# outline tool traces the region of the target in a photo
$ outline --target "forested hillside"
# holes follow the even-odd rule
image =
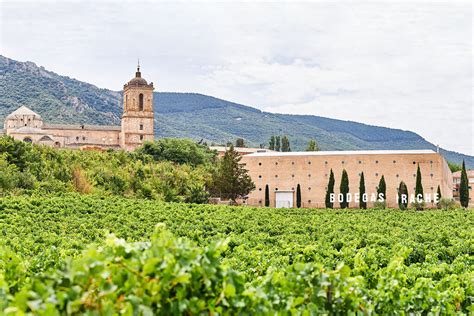
[[[413,132],[367,125],[359,123],[306,115],[293,115],[266,113],[254,108],[199,94],[181,93],[155,92],[154,98],[155,112],[155,129],[157,137],[185,137],[197,140],[203,139],[209,142],[224,143],[242,137],[251,145],[267,144],[270,135],[283,134],[289,135],[293,150],[303,150],[310,139],[316,139],[322,150],[393,149],[436,149],[434,145]],[[22,105],[26,105],[43,116],[49,122],[60,123],[119,124],[121,112],[121,93],[99,88],[86,83],[50,72],[30,62],[19,62],[0,56],[0,123],[6,115]],[[474,157],[444,150],[440,150],[449,161],[459,163],[464,159],[468,167],[474,168]]]

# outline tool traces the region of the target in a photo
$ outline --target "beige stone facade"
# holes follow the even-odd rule
[[[443,197],[452,197],[452,174],[445,160],[441,155],[430,150],[406,151],[343,151],[325,152],[255,153],[244,156],[242,160],[257,188],[249,196],[247,201],[248,205],[264,206],[265,200],[265,186],[269,186],[270,206],[296,207],[296,188],[300,183],[302,200],[302,207],[313,207],[320,208],[325,207],[325,197],[331,168],[335,177],[335,194],[338,194],[343,168],[348,172],[350,192],[354,194],[359,192],[360,173],[364,172],[366,191],[369,197],[376,192],[382,174],[386,182],[386,203],[388,207],[398,207],[397,190],[401,180],[407,184],[409,196],[414,193],[417,168],[419,164],[422,176],[422,183],[425,195],[431,194],[433,200],[439,184]],[[358,207],[358,203],[350,201],[350,207]],[[435,203],[431,202],[426,205],[433,208]],[[337,199],[333,206],[339,207]],[[374,203],[369,200],[368,207]]]
[[[468,181],[469,197],[469,204],[470,206],[474,206],[474,170],[467,170]],[[453,173],[453,196],[458,202],[459,200],[459,192],[461,181],[461,171],[458,171]]]
[[[146,80],[142,78],[139,65],[134,78],[124,85],[124,100],[121,126],[76,125],[69,125],[47,124],[43,121],[42,117],[25,106],[21,107],[6,117],[4,124],[4,133],[18,140],[60,148],[95,149],[118,149],[133,150],[139,146],[145,141],[154,139],[153,83],[148,84]]]

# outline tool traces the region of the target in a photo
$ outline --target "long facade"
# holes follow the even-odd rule
[[[442,197],[452,197],[452,174],[445,160],[440,154],[430,150],[384,151],[344,151],[322,152],[297,152],[283,153],[279,152],[255,153],[244,156],[242,160],[256,186],[255,190],[248,195],[247,204],[257,206],[264,206],[266,186],[268,185],[270,207],[296,207],[296,188],[300,185],[302,207],[311,207],[320,208],[325,207],[325,198],[331,169],[335,177],[334,196],[335,200],[334,207],[339,207],[338,197],[343,169],[347,171],[349,180],[349,190],[352,199],[349,203],[349,207],[358,207],[357,197],[361,173],[364,172],[365,184],[369,208],[374,204],[373,198],[376,194],[380,179],[383,174],[386,184],[386,206],[391,207],[398,207],[397,193],[401,180],[406,183],[410,199],[414,195],[416,179],[417,167],[420,166],[425,201],[430,197],[432,202],[427,202],[427,207],[433,207],[438,185],[440,186]]]
[[[123,94],[123,114],[120,126],[84,125],[71,125],[49,124],[45,123],[40,115],[25,106],[21,107],[6,117],[4,124],[4,133],[18,140],[60,148],[95,149],[118,149],[133,150],[139,146],[145,141],[154,139],[153,83],[148,83],[141,75],[139,65],[134,78],[124,85]]]

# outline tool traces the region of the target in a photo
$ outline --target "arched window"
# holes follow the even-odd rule
[[[30,137],[26,137],[22,140],[27,143],[32,143],[32,139]]]
[[[139,96],[139,111],[143,111],[144,105],[144,97],[142,93],[140,93]]]

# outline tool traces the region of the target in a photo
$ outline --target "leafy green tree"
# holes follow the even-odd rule
[[[240,198],[245,196],[255,189],[255,185],[248,174],[248,172],[240,162],[242,158],[240,154],[234,150],[234,146],[231,146],[220,161],[213,178],[214,192],[219,194],[220,197],[230,199],[232,203],[235,203],[237,198]]]
[[[265,207],[269,207],[270,205],[270,196],[268,183],[265,187]]]
[[[236,141],[236,145],[234,146],[239,147],[246,147],[245,144],[244,139],[242,138],[238,138]]]
[[[272,135],[269,142],[269,149],[271,150],[275,150],[276,142],[276,140],[275,136]]]
[[[348,207],[349,205],[348,201],[349,185],[349,181],[347,171],[344,169],[342,173],[340,187],[340,192],[343,196],[342,198],[342,202],[340,202],[340,207],[343,209]]]
[[[423,203],[418,202],[418,200],[422,200],[424,192],[423,194],[422,178],[419,164],[418,164],[416,176],[415,196],[417,203],[415,203],[415,206],[417,210],[422,210],[423,208]]]
[[[320,149],[317,144],[315,140],[310,140],[306,149],[306,151],[320,151]]]
[[[462,169],[462,166],[458,164],[454,163],[448,161],[448,165],[452,173],[459,171],[463,170]]]
[[[398,204],[400,209],[402,210],[406,210],[408,206],[408,189],[406,185],[402,180],[399,185],[398,192]]]
[[[186,139],[165,138],[150,142],[145,142],[143,146],[137,149],[136,154],[143,159],[150,155],[154,161],[169,161],[181,164],[188,164],[194,166],[211,163],[214,163],[216,158],[217,153],[215,151],[211,151],[208,147],[197,144],[191,140]]]
[[[377,188],[377,199],[379,199],[379,197],[383,197],[383,200],[386,200],[386,183],[384,177],[384,175],[382,175],[381,180],[380,178],[379,184]]]
[[[327,189],[326,192],[325,200],[325,204],[326,208],[331,209],[333,208],[333,202],[331,202],[331,195],[334,194],[334,190],[335,180],[333,172],[331,168]]]
[[[300,208],[301,206],[301,189],[300,184],[297,185],[296,198],[296,204],[297,208]]]
[[[469,204],[469,183],[467,175],[466,166],[465,168],[465,163],[463,160],[462,166],[460,186],[459,190],[460,198],[460,202],[462,207],[467,208]]]
[[[368,201],[364,200],[364,196],[366,193],[365,186],[365,182],[364,173],[362,172],[360,177],[359,192],[360,198],[359,207],[362,209],[367,209],[367,202]]]
[[[281,150],[281,140],[280,136],[276,136],[275,139],[275,149],[273,150],[280,152]]]
[[[283,136],[281,142],[281,151],[284,152],[291,152],[290,142],[287,136]]]

